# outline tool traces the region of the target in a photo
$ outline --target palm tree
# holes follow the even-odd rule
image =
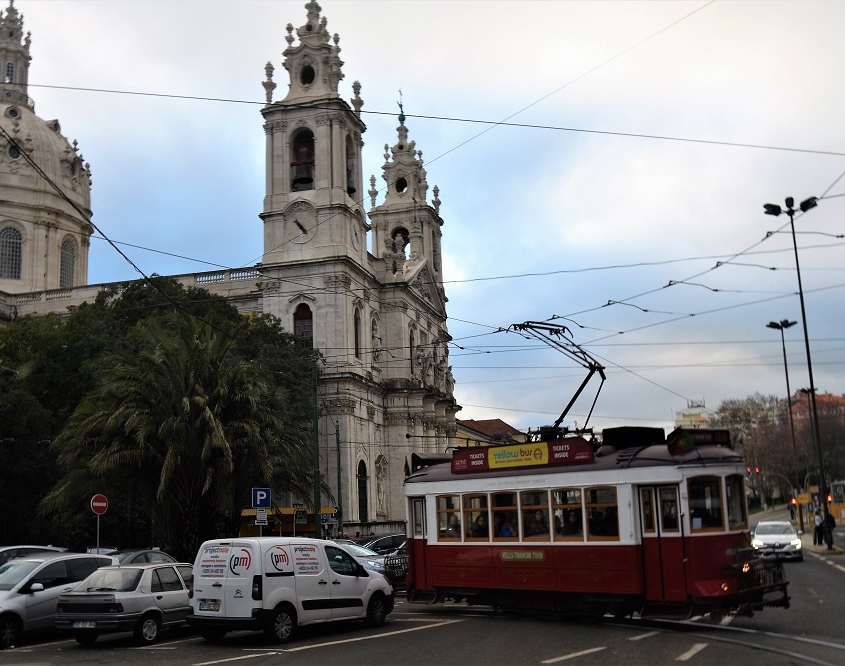
[[[71,502],[70,495],[80,476],[114,477],[131,476],[145,492],[144,500],[165,546],[182,558],[192,558],[202,540],[215,536],[221,520],[236,522],[231,513],[244,504],[239,496],[250,486],[267,482],[278,474],[280,463],[298,466],[309,461],[309,434],[289,425],[300,420],[291,411],[286,393],[274,379],[273,374],[236,354],[233,333],[181,312],[142,321],[133,329],[132,350],[106,356],[99,363],[102,374],[100,385],[83,399],[56,442],[60,464],[70,471],[45,500],[46,511]],[[303,481],[309,478],[310,468],[298,469],[294,477]]]

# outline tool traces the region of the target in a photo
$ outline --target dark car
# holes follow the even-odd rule
[[[405,580],[408,568],[408,560],[407,545],[403,542],[402,546],[393,552],[385,555],[383,561],[385,569],[385,574],[391,582],[395,588],[403,588],[405,584]]]
[[[73,590],[59,596],[56,609],[55,624],[58,629],[67,631],[82,645],[92,644],[101,633],[133,632],[137,642],[142,645],[154,643],[158,639],[160,628],[184,625],[190,610],[188,591],[192,578],[192,565],[185,563],[143,563],[101,568],[91,574]]]
[[[128,549],[124,550],[117,550],[106,553],[113,557],[117,558],[120,564],[164,563],[176,563],[177,559],[165,552],[158,549]]]
[[[373,537],[368,541],[362,544],[366,548],[380,554],[388,554],[398,549],[405,543],[406,535],[402,533],[400,534],[392,534]]]

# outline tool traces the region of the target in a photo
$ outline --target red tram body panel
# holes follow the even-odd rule
[[[678,617],[698,613],[749,613],[767,606],[788,607],[787,585],[780,562],[756,559],[748,539],[743,459],[730,448],[727,430],[675,431],[666,439],[661,428],[618,428],[604,430],[604,444],[596,447],[580,437],[561,437],[528,443],[458,449],[450,462],[417,467],[405,481],[408,514],[408,597],[412,602],[465,598],[468,602],[520,609],[545,609],[579,614],[632,613]]]

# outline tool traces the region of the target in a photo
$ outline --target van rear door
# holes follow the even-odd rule
[[[196,598],[194,604],[195,614],[199,616],[246,618],[251,617],[253,608],[261,603],[252,599],[253,576],[259,573],[259,565],[255,544],[249,541],[232,541],[230,542],[211,542],[204,544],[197,558],[197,565],[194,570],[194,586]]]

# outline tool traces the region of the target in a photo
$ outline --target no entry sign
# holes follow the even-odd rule
[[[93,512],[98,515],[103,515],[107,511],[108,507],[108,500],[104,495],[100,494],[95,494],[91,499],[90,505]]]

